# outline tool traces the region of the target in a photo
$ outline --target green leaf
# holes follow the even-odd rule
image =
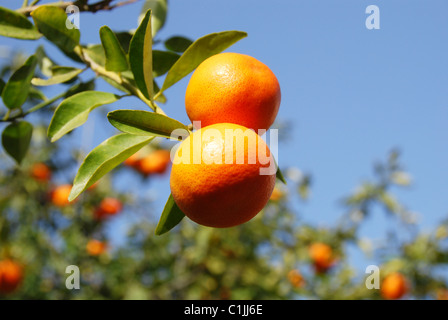
[[[152,11],[151,27],[152,33],[152,37],[154,37],[160,29],[164,26],[167,14],[167,0],[146,0],[142,8],[141,13],[138,20],[140,24],[148,10]]]
[[[47,86],[66,82],[74,78],[85,70],[71,67],[60,67],[52,70],[57,74],[52,77],[48,79],[34,78],[31,81],[32,84],[36,86]]]
[[[34,40],[38,39],[42,36],[35,27],[25,16],[7,8],[0,7],[0,35],[2,36],[21,39],[30,40]]]
[[[72,53],[75,47],[79,44],[80,36],[80,31],[75,28],[68,29],[66,25],[67,16],[64,10],[55,6],[41,6],[30,13],[39,31],[50,41],[60,48],[65,53]]]
[[[83,124],[87,121],[89,113],[94,109],[102,105],[109,104],[117,101],[120,97],[111,93],[95,91],[84,91],[76,94],[62,101],[55,111],[55,112],[48,128],[48,136],[51,140],[53,142],[59,139],[67,133]]]
[[[36,56],[32,55],[27,60],[23,66],[16,70],[8,81],[5,86],[2,94],[4,103],[9,109],[13,109],[21,107],[25,102],[28,96],[31,84],[31,80],[34,73],[35,68],[37,64],[37,60]]]
[[[42,45],[36,49],[36,50],[35,54],[37,58],[37,60],[38,66],[41,72],[44,76],[50,77],[53,75],[52,68],[56,66],[56,64],[53,60],[49,58],[44,49]]]
[[[151,10],[148,10],[144,18],[135,33],[131,41],[129,51],[129,57],[130,65],[137,86],[146,98],[152,100],[153,89],[152,68],[152,49],[151,18]]]
[[[276,176],[277,180],[278,179],[285,184],[287,184],[286,180],[283,175],[279,167],[277,167]]]
[[[175,202],[171,193],[166,203],[160,219],[156,228],[155,233],[157,235],[161,235],[169,231],[182,221],[181,220],[186,216],[179,208]]]
[[[105,66],[106,70],[111,71],[119,72],[124,71],[128,69],[128,64],[126,55],[118,39],[112,30],[108,26],[104,26],[100,28],[100,34],[101,42],[103,46],[105,52],[106,60]]]
[[[171,52],[155,50],[154,49],[152,53],[153,55],[153,71],[154,77],[157,77],[163,75],[169,71],[170,69],[174,64],[180,57],[178,54]]]
[[[104,67],[106,63],[106,58],[104,49],[102,45],[100,44],[92,44],[85,47],[83,49],[84,53],[88,56],[97,64]]]
[[[75,178],[69,199],[71,201],[78,197],[84,190],[93,184],[106,174],[150,142],[154,137],[130,135],[128,134],[119,134],[104,141],[88,154],[81,165]]]
[[[173,36],[164,42],[165,47],[169,50],[182,53],[183,52],[193,43],[193,41],[187,38],[180,36]]]
[[[188,127],[176,120],[163,115],[148,111],[132,110],[114,110],[116,111],[109,112],[107,116],[110,123],[119,130],[123,132],[135,135],[158,136],[170,138],[174,130],[184,130],[182,131],[178,131],[179,135],[183,133],[182,137],[185,137],[189,135]]]
[[[29,123],[25,121],[18,122],[14,122],[8,125],[5,129],[2,134],[2,144],[6,152],[19,164],[20,164],[27,152],[29,147],[32,135],[33,130],[33,126]]]
[[[164,91],[189,74],[202,62],[211,56],[221,52],[239,40],[247,36],[247,33],[239,31],[225,31],[223,32],[210,34],[200,38],[191,45],[188,48],[172,67],[167,74],[161,89],[158,94]]]
[[[0,96],[2,96],[3,90],[5,86],[5,82],[0,78]]]

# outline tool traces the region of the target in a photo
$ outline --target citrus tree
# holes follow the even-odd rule
[[[10,158],[16,163],[2,161],[0,175],[0,292],[1,298],[26,299],[293,299],[301,298],[354,299],[447,298],[446,277],[436,272],[448,262],[448,252],[444,243],[447,236],[447,222],[442,222],[435,232],[425,235],[417,228],[408,209],[393,196],[394,188],[410,185],[408,175],[400,165],[397,152],[391,152],[386,161],[375,167],[375,180],[364,183],[343,201],[346,213],[338,224],[326,228],[303,223],[294,203],[308,200],[312,178],[294,168],[278,168],[264,176],[257,172],[266,166],[259,157],[249,165],[235,165],[235,153],[230,164],[207,164],[203,160],[191,166],[176,162],[171,165],[170,150],[175,140],[183,142],[174,154],[174,160],[192,151],[186,159],[198,152],[214,160],[225,160],[228,153],[237,149],[238,143],[227,148],[226,139],[205,139],[194,147],[186,143],[206,134],[204,130],[194,125],[199,121],[223,135],[226,129],[239,129],[242,154],[246,164],[252,153],[245,142],[252,139],[272,164],[276,162],[274,156],[257,133],[243,129],[268,130],[276,119],[280,103],[280,90],[277,80],[268,67],[254,58],[239,54],[220,53],[248,35],[243,31],[221,31],[206,35],[194,41],[182,36],[159,39],[158,32],[164,23],[167,12],[167,1],[145,1],[136,30],[116,32],[111,24],[98,29],[101,43],[81,44],[79,30],[66,16],[74,5],[80,13],[113,10],[133,1],[87,1],[45,3],[24,1],[22,8],[0,8],[1,36],[34,41],[47,40],[27,57],[16,55],[3,67],[0,80],[3,159]],[[137,100],[146,110],[128,108],[102,113],[105,121],[120,131],[84,154],[72,143],[72,134],[84,125],[92,112],[100,113],[103,107],[117,102],[123,105]],[[401,240],[393,231],[384,246],[374,247],[360,238],[359,229],[376,206],[409,229],[409,237]],[[141,191],[158,182],[157,175],[166,180],[169,171],[172,194],[168,196],[163,212],[153,212],[152,199],[115,186],[123,174],[129,175]],[[186,94],[186,110],[192,123],[183,123],[166,115],[162,106],[167,100],[165,91],[193,72]],[[350,264],[348,250],[351,245],[373,256],[381,268],[381,290],[367,288],[364,270],[358,270]],[[67,284],[67,266],[78,266],[81,276],[80,289],[71,290]],[[125,239],[115,247],[113,225],[127,223]],[[61,65],[49,57],[55,49],[72,61],[72,65]],[[111,92],[94,90],[101,80],[111,85]],[[45,94],[48,87],[61,92],[49,98]],[[93,73],[90,80],[81,80],[81,74]],[[224,152],[215,153],[217,144]]]

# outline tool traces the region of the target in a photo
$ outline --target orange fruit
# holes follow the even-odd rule
[[[334,265],[335,259],[332,248],[328,244],[317,242],[312,244],[309,248],[309,253],[310,257],[313,262],[315,269],[318,273],[324,273]]]
[[[406,280],[405,276],[398,272],[393,272],[385,277],[382,282],[380,291],[383,298],[390,300],[400,299],[402,297],[407,293],[408,289],[407,278]]]
[[[133,167],[137,167],[139,163],[140,159],[139,155],[136,153],[135,153],[125,160],[124,163],[126,166]]]
[[[436,296],[437,300],[448,300],[448,290],[446,289],[438,289],[436,292]]]
[[[276,178],[273,158],[267,145],[254,131],[239,125],[228,123],[221,123],[208,126],[196,131],[182,142],[178,150],[176,150],[171,171],[170,181],[171,193],[176,204],[190,219],[201,225],[220,228],[235,226],[247,222],[259,213],[269,200],[275,184]]]
[[[222,53],[211,56],[201,63],[193,73],[187,86],[185,97],[186,112],[191,121],[201,121],[201,126],[203,127],[218,123],[232,123],[241,125],[254,130],[264,129],[268,130],[273,123],[278,113],[281,98],[280,85],[275,75],[265,64],[250,56],[237,53]]]
[[[107,248],[107,244],[104,242],[94,239],[90,240],[89,240],[86,246],[86,250],[90,256],[96,256],[100,255],[105,252]]]
[[[281,199],[284,195],[283,191],[278,188],[279,187],[274,187],[274,189],[271,195],[270,200],[273,201],[277,201]]]
[[[63,207],[69,205],[70,203],[68,200],[72,187],[71,185],[67,184],[63,185],[61,185],[54,188],[54,189],[51,193],[51,202],[55,205],[61,207]]]
[[[31,168],[31,176],[36,180],[42,182],[48,182],[51,178],[52,173],[50,169],[46,164],[42,163],[35,163]]]
[[[301,273],[297,270],[292,270],[288,272],[288,279],[293,286],[297,288],[303,287],[305,284],[305,280]]]
[[[107,197],[102,200],[97,208],[96,207],[95,214],[95,218],[100,219],[104,218],[108,216],[114,215],[118,213],[122,210],[123,206],[120,200],[117,199],[112,197]]]
[[[142,173],[146,175],[153,174],[163,174],[167,169],[171,161],[170,156],[170,151],[161,149],[162,150],[157,150],[144,157],[139,161],[138,166],[138,170]]]
[[[17,263],[11,260],[2,260],[0,263],[0,294],[7,294],[13,292],[20,284],[23,278],[23,271],[21,266]]]

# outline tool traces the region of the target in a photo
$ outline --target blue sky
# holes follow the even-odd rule
[[[371,178],[373,161],[383,160],[392,148],[397,147],[402,151],[401,161],[413,177],[413,187],[395,194],[412,210],[420,214],[419,222],[424,230],[431,230],[436,223],[448,216],[448,136],[446,126],[448,115],[448,3],[444,0],[387,0],[346,0],[342,1],[326,0],[303,1],[291,0],[272,1],[256,0],[200,0],[176,1],[170,0],[166,24],[157,37],[164,40],[173,35],[181,35],[194,39],[209,33],[227,30],[246,31],[249,35],[228,50],[251,55],[268,65],[277,76],[281,85],[282,97],[278,120],[290,122],[291,128],[287,140],[280,147],[278,160],[281,167],[295,166],[313,175],[312,198],[297,208],[304,220],[331,225],[343,212],[336,202],[350,192],[364,179]],[[81,42],[86,43],[99,43],[98,29],[105,24],[118,31],[136,28],[142,1],[110,12],[95,14],[86,13],[81,16]],[[164,107],[166,114],[188,124],[183,101],[188,77],[166,91],[168,102]],[[86,123],[96,134],[83,147],[89,150],[116,131],[109,126],[93,125],[104,120],[104,115],[98,112]],[[372,218],[363,230],[365,236],[374,237],[384,234],[386,220],[381,212],[380,216]],[[366,9],[370,5],[377,5],[380,10],[380,30],[368,30],[365,25]],[[0,38],[0,45],[21,48],[29,53],[45,39],[34,42]],[[138,101],[130,99],[110,106],[109,110],[120,108],[143,107]],[[167,183],[161,180],[163,188],[157,188],[163,203],[169,192]],[[0,0],[0,6],[19,7],[23,1]],[[55,53],[52,57],[62,63],[72,63]],[[103,85],[96,89],[107,91],[111,90],[109,86]]]

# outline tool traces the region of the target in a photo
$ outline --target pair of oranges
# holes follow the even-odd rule
[[[247,222],[259,213],[267,203],[274,188],[276,177],[276,170],[262,171],[270,167],[275,167],[273,157],[267,145],[257,132],[268,130],[276,118],[280,105],[281,95],[279,83],[275,75],[265,64],[250,56],[237,53],[222,53],[210,57],[200,64],[190,78],[185,95],[186,112],[196,130],[181,143],[174,156],[170,179],[170,187],[173,198],[178,207],[192,220],[201,225],[219,228],[232,227]]]

